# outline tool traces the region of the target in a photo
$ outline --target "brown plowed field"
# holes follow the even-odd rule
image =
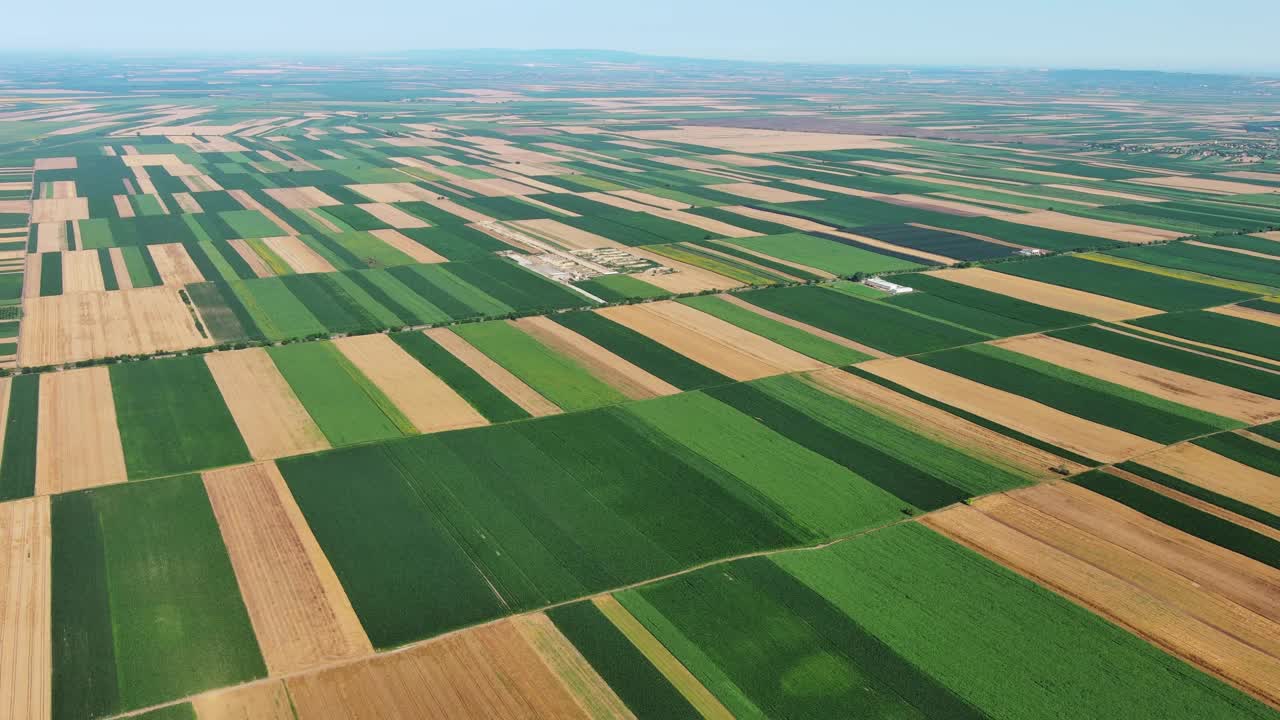
[[[540,718],[571,720],[588,717],[562,682],[540,660],[535,650],[526,642],[510,619],[445,636],[411,649],[288,680],[288,686],[299,720],[316,720],[340,717],[365,717],[383,720],[417,720],[424,718],[447,720],[524,720]]]
[[[51,715],[51,633],[50,624],[51,602],[51,548],[50,507],[48,498],[38,497],[0,504],[0,715],[15,720],[48,720]]]
[[[371,646],[335,574],[316,541],[274,463],[265,463],[207,472],[202,476],[268,669],[273,674],[283,674],[372,653]]]
[[[1054,338],[1038,335],[1032,335],[997,341],[993,344],[1073,370],[1175,402],[1251,424],[1261,424],[1280,417],[1280,400],[1259,395]]]
[[[1280,481],[1275,476],[1188,442],[1172,446],[1139,459],[1142,464],[1220,494],[1237,499],[1273,514],[1280,515]]]
[[[201,695],[192,701],[197,720],[295,720],[288,695],[283,682],[259,683]]]

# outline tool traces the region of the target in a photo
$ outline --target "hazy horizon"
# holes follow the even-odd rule
[[[1119,5],[1098,0],[1042,7],[1006,0],[983,0],[961,6],[908,0],[884,6],[862,7],[826,0],[781,5],[761,0],[707,0],[691,7],[672,0],[654,0],[633,12],[578,0],[522,5],[492,0],[476,0],[463,6],[429,7],[398,0],[364,4],[355,9],[333,3],[257,3],[229,0],[191,20],[156,0],[138,0],[126,15],[111,7],[74,0],[54,23],[43,8],[21,4],[9,10],[4,52],[218,53],[363,55],[428,50],[589,48],[688,58],[835,64],[1230,72],[1280,72],[1280,54],[1265,50],[1273,44],[1272,29],[1280,24],[1280,5],[1266,0],[1228,0],[1213,9],[1223,28],[1207,27],[1203,3],[1133,0]]]

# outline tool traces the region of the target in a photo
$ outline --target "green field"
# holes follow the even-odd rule
[[[806,331],[772,319],[714,296],[700,296],[689,298],[681,298],[680,302],[822,362],[835,366],[851,364],[869,359],[871,356],[820,337]]]
[[[246,445],[203,358],[192,356],[110,366],[110,377],[127,472],[129,479],[142,479],[246,462],[251,459]]]
[[[898,309],[888,304],[861,300],[846,294],[818,287],[801,287],[772,289],[740,294],[742,300],[894,355],[907,355],[977,342],[988,338],[975,332]]]
[[[849,276],[859,272],[870,273],[911,269],[921,267],[923,263],[913,262],[802,233],[788,233],[782,235],[736,238],[726,241],[745,248],[781,259],[824,270],[838,275]]]
[[[35,483],[40,381],[39,375],[22,375],[11,380],[4,429],[4,447],[0,459],[0,501],[29,497],[34,493]]]
[[[529,418],[529,413],[487,382],[484,378],[423,333],[409,332],[389,335],[396,343],[435,375],[445,382],[488,420],[494,422]]]
[[[587,373],[580,365],[550,349],[512,325],[503,321],[457,326],[455,332],[483,353],[521,379],[549,400],[566,410],[577,410],[621,402],[627,399],[620,392]]]
[[[176,699],[208,689],[262,677],[267,674],[213,513],[199,476],[190,475],[142,484],[121,485],[57,496],[53,501],[53,718],[78,718],[117,713]]]
[[[410,430],[407,420],[381,392],[330,343],[300,343],[267,349],[271,358],[298,398],[331,444],[337,446],[399,436]]]
[[[1004,263],[991,268],[1000,272],[1102,295],[1161,310],[1174,311],[1201,308],[1249,299],[1252,295],[1237,291],[1069,256],[1057,256],[1031,261]]]
[[[1132,717],[1167,718],[1218,717],[1267,717],[1272,712],[1234,688],[1213,679],[1069,601],[916,524],[904,524],[817,552],[798,552],[778,556],[774,562],[860,625],[908,663],[989,717],[1095,718],[1107,716],[1118,707],[1127,707]]]

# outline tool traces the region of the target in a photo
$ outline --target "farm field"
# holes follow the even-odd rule
[[[524,51],[490,58],[463,53],[298,63],[238,58],[0,61],[0,716],[17,720],[423,718],[1259,718],[1280,717],[1280,159],[1274,148],[1275,83],[1256,77],[801,66]]]

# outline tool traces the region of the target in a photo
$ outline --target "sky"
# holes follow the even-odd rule
[[[615,0],[309,0],[221,0],[194,5],[156,0],[111,3],[98,0],[63,0],[53,4],[15,1],[6,8],[3,50],[171,51],[389,54],[409,49],[500,48],[531,49],[568,48],[608,49],[691,57],[864,64],[1099,68],[1280,72],[1280,0],[874,0],[640,0],[632,3]]]

